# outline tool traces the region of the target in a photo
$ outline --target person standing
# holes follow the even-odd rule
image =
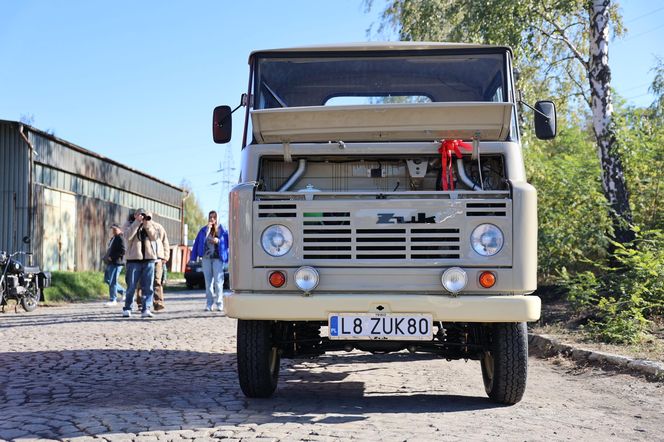
[[[210,211],[208,217],[208,224],[200,229],[197,235],[192,248],[191,260],[196,261],[199,257],[202,258],[202,266],[206,289],[206,311],[212,311],[216,307],[219,311],[223,311],[223,302],[224,264],[228,262],[228,233],[220,223],[219,225],[216,211]]]
[[[112,236],[109,241],[104,259],[106,266],[104,277],[104,281],[109,285],[109,301],[104,304],[108,307],[117,305],[117,300],[118,294],[123,296],[125,291],[123,287],[118,283],[118,279],[124,265],[124,260],[125,248],[122,236],[122,230],[119,225],[115,223],[111,225]]]
[[[165,228],[158,222],[151,220],[155,229],[157,237],[156,244],[157,259],[155,263],[153,294],[153,305],[154,311],[159,311],[165,309],[165,304],[163,288],[163,284],[164,274],[166,270],[166,265],[170,256],[170,247]],[[136,293],[136,301],[139,306],[142,304],[143,294],[139,284]]]
[[[153,285],[155,265],[157,258],[157,234],[150,214],[141,209],[136,209],[129,217],[123,226],[127,249],[126,254],[127,267],[126,274],[127,287],[123,312],[123,317],[130,317],[135,291],[139,283],[143,290],[143,300],[141,312],[141,318],[149,318],[153,316],[151,310],[153,299]]]

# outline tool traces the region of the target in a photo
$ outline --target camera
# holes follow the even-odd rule
[[[145,213],[141,213],[141,216],[142,214],[144,220],[146,221],[150,221],[151,220],[151,216],[150,216]]]

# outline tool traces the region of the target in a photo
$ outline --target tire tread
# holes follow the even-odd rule
[[[277,377],[270,371],[270,354],[272,350],[271,339],[271,325],[268,321],[238,320],[237,335],[237,353],[238,373],[241,389],[246,396],[257,398],[266,398],[271,396],[276,389]]]
[[[525,391],[527,380],[528,349],[527,342],[527,328],[525,323],[503,323],[494,325],[493,331],[494,335],[492,351],[495,363],[493,389],[489,394],[490,398],[498,402],[511,405],[519,402],[522,398]]]

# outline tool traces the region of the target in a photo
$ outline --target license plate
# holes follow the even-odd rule
[[[199,272],[203,273],[201,272],[203,272],[202,268],[198,268],[194,271]]]
[[[370,313],[334,313],[329,315],[329,339],[378,340],[432,340],[432,315],[426,314]]]

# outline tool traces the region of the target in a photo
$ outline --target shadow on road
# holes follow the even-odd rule
[[[135,433],[146,431],[207,428],[227,424],[256,423],[316,422],[332,424],[362,420],[370,413],[447,413],[497,407],[484,398],[396,391],[367,396],[364,383],[346,379],[354,370],[348,366],[348,372],[329,370],[337,362],[352,364],[354,358],[365,364],[363,370],[371,370],[371,363],[402,356],[389,355],[365,359],[364,355],[327,356],[318,362],[307,361],[308,368],[301,367],[301,361],[283,361],[280,385],[274,398],[261,400],[244,398],[237,383],[235,354],[161,350],[148,351],[99,349],[93,350],[0,353],[0,367],[5,374],[0,390],[0,439],[17,422],[38,422],[31,431],[33,436],[49,438],[64,438],[107,433]],[[47,422],[39,417],[58,415],[56,429],[51,418]]]

